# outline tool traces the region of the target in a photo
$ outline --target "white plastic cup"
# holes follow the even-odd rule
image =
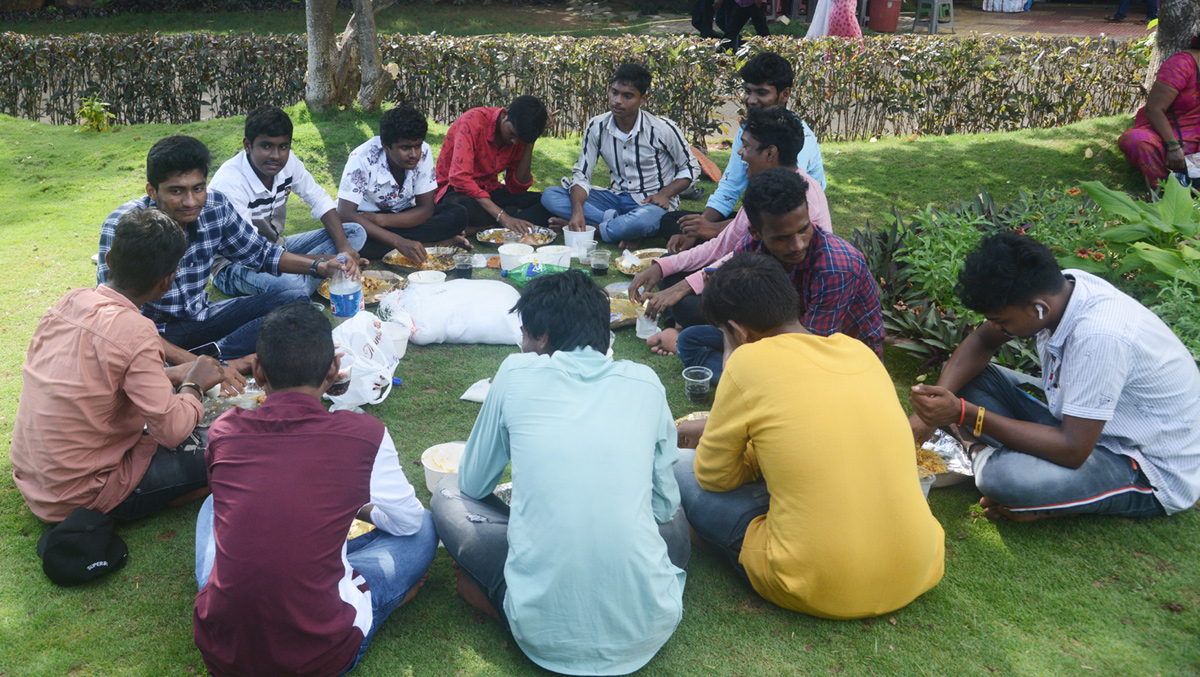
[[[638,307],[636,314],[636,336],[640,339],[647,339],[659,333],[659,328],[657,323],[657,319],[652,319],[646,316],[644,307]]]
[[[411,330],[409,326],[394,322],[384,322],[383,327],[386,334],[392,343],[398,358],[402,358],[405,355],[408,342],[411,335]]]
[[[573,248],[563,245],[547,245],[536,248],[536,253],[542,258],[542,262],[551,265],[566,267],[570,267]]]
[[[534,250],[532,246],[519,243],[510,243],[499,246],[501,270],[510,270],[520,265],[520,260],[522,256],[532,254]]]
[[[438,483],[445,477],[452,474],[456,474],[465,446],[465,442],[450,442],[433,446],[425,450],[421,457],[427,488],[431,493],[435,491]]]
[[[347,391],[351,381],[354,359],[352,355],[345,353],[341,355],[339,372],[337,380],[330,386],[326,392],[330,397],[334,397],[344,395]]]
[[[586,226],[584,231],[573,231],[568,228],[564,227],[563,232],[565,245],[573,249],[576,257],[582,257],[585,255],[582,243],[594,241],[596,228],[593,226]]]

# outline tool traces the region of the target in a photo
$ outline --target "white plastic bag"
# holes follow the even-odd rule
[[[330,410],[358,410],[360,405],[381,403],[391,391],[393,374],[399,362],[392,341],[384,331],[383,324],[375,315],[367,311],[359,311],[356,315],[333,329],[333,341],[339,345],[339,351],[353,356],[353,366],[349,388],[344,394],[337,396],[326,396],[334,403]]]
[[[457,279],[443,283],[410,285],[399,299],[398,307],[411,315],[414,329],[410,342],[417,345],[426,345],[435,343],[521,345],[520,318],[510,311],[520,297],[518,290],[503,282],[492,280],[473,280]]]

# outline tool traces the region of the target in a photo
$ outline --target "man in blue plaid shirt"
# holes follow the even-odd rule
[[[147,155],[147,196],[129,201],[115,210],[103,223],[99,247],[98,284],[106,283],[109,271],[104,261],[119,218],[130,210],[156,207],[174,219],[187,234],[188,244],[172,287],[158,302],[144,304],[141,312],[156,323],[170,364],[183,364],[196,360],[189,350],[214,342],[221,358],[241,358],[253,352],[260,322],[271,309],[295,301],[308,301],[304,290],[280,291],[210,303],[206,289],[216,255],[252,269],[274,274],[295,273],[328,278],[341,266],[334,258],[295,255],[268,241],[243,219],[221,193],[207,191],[207,178],[211,156],[206,146],[194,137],[174,136],[157,141]]]

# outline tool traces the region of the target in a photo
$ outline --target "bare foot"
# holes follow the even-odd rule
[[[463,235],[459,234],[441,241],[429,244],[432,246],[442,246],[455,247],[469,251],[473,250],[474,248],[470,241]]]
[[[1044,519],[1067,516],[1068,515],[1057,513],[1034,513],[1014,512],[1010,509],[985,496],[980,498],[980,505],[984,510],[985,517],[992,520],[998,519],[1002,517],[1015,522],[1029,522]]]
[[[564,228],[568,225],[568,220],[559,217],[553,216],[548,219],[548,226],[553,229],[560,230]]]
[[[672,328],[667,328],[647,339],[647,344],[655,354],[665,356],[671,356],[675,355],[677,340],[680,333],[678,329]]]
[[[626,239],[619,242],[618,248],[623,250],[626,249],[631,249],[629,250],[637,249],[641,244],[641,239]]]
[[[427,570],[420,580],[408,591],[399,606],[403,606],[412,600],[426,582],[430,572]]]
[[[500,623],[500,616],[490,602],[486,595],[462,568],[455,562],[454,567],[456,579],[456,589],[459,595],[471,606],[483,612],[496,621]]]

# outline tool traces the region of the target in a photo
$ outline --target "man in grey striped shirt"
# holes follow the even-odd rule
[[[1024,520],[1069,514],[1097,514],[1144,517],[1176,513],[1191,508],[1200,496],[1200,370],[1185,347],[1160,318],[1101,278],[1079,270],[1061,270],[1049,249],[1029,236],[1010,232],[988,236],[966,260],[955,291],[966,306],[988,318],[951,356],[936,386],[915,386],[910,400],[915,413],[911,420],[917,442],[927,439],[933,427],[957,423],[965,436],[983,441],[973,465],[986,516]],[[1036,336],[1046,405],[1021,390],[1013,372],[988,364],[999,348],[1011,338]]]
[[[620,242],[622,247],[635,245],[637,240],[657,233],[662,216],[679,205],[678,194],[690,186],[699,176],[700,168],[678,126],[673,122],[641,110],[648,98],[652,75],[638,64],[623,64],[610,81],[608,93],[610,112],[592,118],[586,128],[580,157],[573,170],[573,176],[567,187],[552,187],[542,193],[542,204],[557,217],[550,222],[580,232],[588,225],[595,225],[605,242]],[[608,190],[592,186],[591,178],[599,157],[603,157],[612,179]]]

